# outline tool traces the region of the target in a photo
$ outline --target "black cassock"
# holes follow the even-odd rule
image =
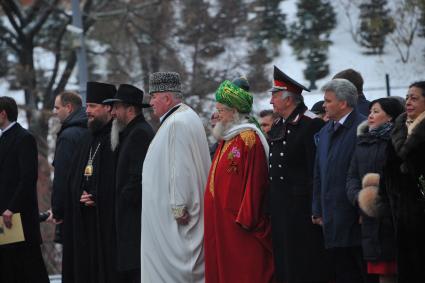
[[[88,133],[82,138],[81,145],[74,156],[70,172],[68,194],[66,202],[64,220],[63,280],[64,283],[88,283],[121,282],[116,271],[116,247],[114,213],[114,157],[111,150],[110,139],[111,122],[95,133]],[[79,200],[84,190],[93,195],[97,206],[87,207],[81,204]],[[89,159],[90,151],[93,158],[93,171],[91,177],[83,176]]]
[[[269,164],[270,192],[270,205],[269,209],[271,214],[273,251],[275,260],[275,267],[277,279],[283,282],[314,282],[327,281],[332,277],[328,256],[324,248],[322,230],[320,226],[312,224],[311,217],[313,178],[313,169],[315,154],[314,134],[320,130],[323,125],[323,121],[317,118],[313,119],[304,112],[308,109],[301,103],[285,121],[281,120],[274,124],[269,134],[270,142]]]

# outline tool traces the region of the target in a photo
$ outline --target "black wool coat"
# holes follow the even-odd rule
[[[73,155],[76,151],[76,149],[81,141],[82,136],[87,132],[87,116],[83,107],[74,111],[63,123],[60,130],[57,135],[56,145],[54,159],[52,163],[54,170],[54,174],[52,196],[52,211],[56,219],[63,219],[65,198],[66,192],[64,191],[67,186],[67,181],[70,167]]]
[[[358,98],[356,110],[357,108],[358,112],[367,117],[368,116],[370,112],[369,109],[370,101],[366,99],[367,98],[363,95],[360,95]]]
[[[154,136],[154,132],[152,128],[146,121],[142,113],[130,122],[124,130],[119,134],[119,144],[115,151],[116,156],[115,205],[116,230],[117,246],[117,264],[118,270],[123,271],[140,269],[140,247],[141,225],[142,182],[142,173],[143,163],[150,143]]]
[[[415,124],[411,125],[411,132],[408,136],[408,130],[406,124],[406,113],[402,114],[396,119],[394,129],[392,135],[386,164],[384,168],[385,186],[380,186],[380,193],[388,197],[389,199],[394,220],[396,232],[396,240],[398,272],[398,283],[408,283],[425,282],[424,260],[425,258],[425,215],[425,112],[415,120]]]
[[[12,244],[15,245],[39,245],[41,242],[37,196],[37,190],[36,186],[38,174],[38,154],[36,142],[33,136],[18,123],[16,123],[0,137],[0,214],[8,209],[14,213],[21,213],[21,217],[22,221],[25,239],[25,243]]]
[[[368,131],[367,120],[358,126],[358,137],[356,147],[351,162],[347,178],[347,196],[352,205],[358,208],[358,195],[362,187],[362,178],[368,173],[377,173],[382,176],[384,166],[387,154],[387,148],[390,142],[390,132],[386,135],[379,137],[371,135]],[[361,231],[362,239],[363,259],[370,261],[390,261],[395,260],[395,240],[394,227],[389,209],[384,209],[382,205],[379,219],[370,217],[359,211],[362,218]]]
[[[110,134],[112,121],[99,131],[93,134],[89,131],[81,140],[81,145],[74,156],[68,181],[69,188],[66,189],[67,195],[65,204],[62,276],[63,283],[112,283],[125,282],[120,280],[116,267],[116,246],[114,205],[115,207],[115,192],[114,187],[115,181],[114,162],[114,155],[111,149]],[[83,187],[87,184],[84,173],[91,147],[93,156],[99,142],[100,146],[94,158],[94,168],[89,187]],[[79,202],[84,189],[94,195],[96,207],[86,207]]]
[[[269,210],[271,214],[273,250],[276,274],[279,281],[286,282],[302,282],[327,281],[332,277],[327,253],[324,248],[324,242],[321,226],[313,225],[311,218],[312,214],[311,209],[313,182],[313,168],[315,156],[315,149],[314,134],[320,130],[324,123],[321,119],[315,118],[313,113],[307,112],[307,107],[302,104],[296,108],[290,116],[284,122],[282,119],[275,123],[269,133],[270,151],[269,155],[270,203]]]

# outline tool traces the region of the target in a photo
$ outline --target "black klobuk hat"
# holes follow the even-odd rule
[[[94,81],[90,82],[87,82],[86,89],[86,103],[90,103],[103,104],[103,101],[107,99],[113,98],[116,93],[116,88],[114,85],[105,83],[97,82],[92,82]]]

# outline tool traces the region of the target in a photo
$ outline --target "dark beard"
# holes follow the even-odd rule
[[[92,134],[96,134],[102,130],[103,128],[107,123],[107,121],[97,120],[99,119],[94,118],[93,120],[88,122],[88,128],[91,132]]]

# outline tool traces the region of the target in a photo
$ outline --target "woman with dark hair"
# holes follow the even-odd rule
[[[425,282],[425,266],[424,262],[425,256],[425,164],[424,160],[425,154],[425,80],[410,85],[406,97],[406,112],[400,115],[395,121],[394,128],[391,135],[391,141],[384,170],[384,178],[380,183],[378,177],[368,174],[363,181],[363,190],[359,197],[362,209],[372,215],[380,210],[383,200],[388,198],[396,232],[397,277],[398,283],[408,283]]]
[[[386,158],[387,147],[390,141],[390,133],[394,126],[394,121],[404,110],[403,105],[395,99],[391,98],[381,98],[371,102],[369,106],[370,113],[367,120],[359,125],[357,133],[358,137],[355,151],[351,163],[347,179],[347,195],[350,201],[354,206],[358,207],[358,196],[362,187],[361,182],[363,177],[366,173],[373,172],[381,175]],[[360,212],[360,218],[362,230],[362,243],[363,257],[367,263],[367,273],[371,274],[369,280],[376,280],[379,275],[379,282],[384,283],[395,282],[396,267],[395,258],[395,239],[394,232],[390,210],[386,209],[382,214],[380,218],[372,218]]]

